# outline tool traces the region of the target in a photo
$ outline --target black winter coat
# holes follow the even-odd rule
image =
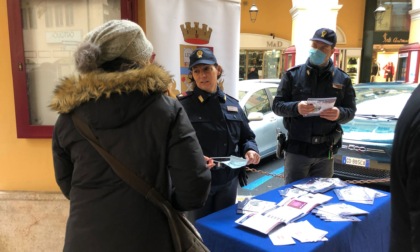
[[[420,86],[412,94],[398,120],[395,131],[391,161],[391,233],[390,237],[391,241],[390,247],[390,251],[420,251]]]
[[[292,153],[319,158],[328,156],[330,143],[315,144],[311,144],[312,137],[317,136],[326,136],[330,134],[341,124],[345,123],[353,119],[356,111],[355,98],[355,92],[350,79],[348,75],[340,69],[335,67],[330,58],[329,64],[323,69],[310,65],[309,60],[304,64],[296,66],[288,70],[283,76],[273,103],[272,109],[275,114],[283,117],[283,122],[285,127],[288,131],[288,138],[287,151]],[[304,117],[298,113],[298,103],[309,98],[327,98],[330,97],[337,97],[334,106],[340,110],[340,115],[338,120],[333,122],[316,116],[310,117]]]
[[[210,186],[211,174],[205,165],[203,154],[192,126],[181,104],[176,100],[165,95],[172,77],[158,65],[150,65],[141,69],[110,73],[96,72],[64,79],[54,92],[54,97],[50,107],[60,113],[54,128],[53,139],[53,157],[56,180],[63,193],[70,201],[70,213],[67,224],[64,251],[111,251],[173,251],[169,228],[164,214],[118,177],[109,165],[91,145],[76,130],[71,119],[71,113],[75,113],[90,124],[101,145],[129,168],[141,176],[172,202],[179,211],[193,210],[202,207],[206,201]],[[148,107],[141,111],[152,95],[158,96]]]

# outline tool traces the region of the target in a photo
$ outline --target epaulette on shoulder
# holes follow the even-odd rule
[[[288,70],[287,68],[287,71],[291,71],[299,69],[302,65],[301,64],[294,66],[289,68]]]
[[[336,69],[346,74],[347,74],[345,71],[340,68],[336,67]]]
[[[191,96],[193,93],[193,91],[186,91],[188,92],[183,92],[179,94],[176,96],[178,100],[181,100]]]
[[[235,98],[227,94],[225,94],[226,96],[234,100],[239,102],[240,101]]]

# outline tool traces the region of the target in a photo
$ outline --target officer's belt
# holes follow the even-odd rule
[[[341,131],[335,130],[333,132],[328,135],[320,136],[312,136],[310,139],[302,141],[311,144],[320,144],[324,143],[333,144],[337,144],[337,143],[340,139],[342,134]],[[299,139],[296,139],[292,137],[291,136],[291,140],[301,141],[303,140]]]
[[[329,136],[313,136],[309,139],[299,139],[291,137],[288,138],[293,141],[303,142],[316,145],[316,144],[329,143],[330,143],[332,138],[328,135]]]
[[[327,142],[331,142],[331,136],[312,136],[311,141],[312,144],[319,144]]]

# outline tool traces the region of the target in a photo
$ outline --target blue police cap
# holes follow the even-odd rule
[[[335,47],[337,40],[336,34],[333,30],[326,28],[320,28],[322,29],[318,29],[313,36],[313,38],[309,40],[316,41],[320,41],[327,44],[332,46]]]
[[[198,48],[191,53],[190,58],[189,69],[191,70],[193,66],[200,64],[204,64],[211,65],[217,64],[217,61],[212,51],[208,48]]]

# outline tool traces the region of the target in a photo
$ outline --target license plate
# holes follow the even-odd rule
[[[345,164],[357,166],[366,167],[368,168],[370,165],[370,160],[368,159],[364,159],[351,157],[343,156],[342,159],[342,163]]]

